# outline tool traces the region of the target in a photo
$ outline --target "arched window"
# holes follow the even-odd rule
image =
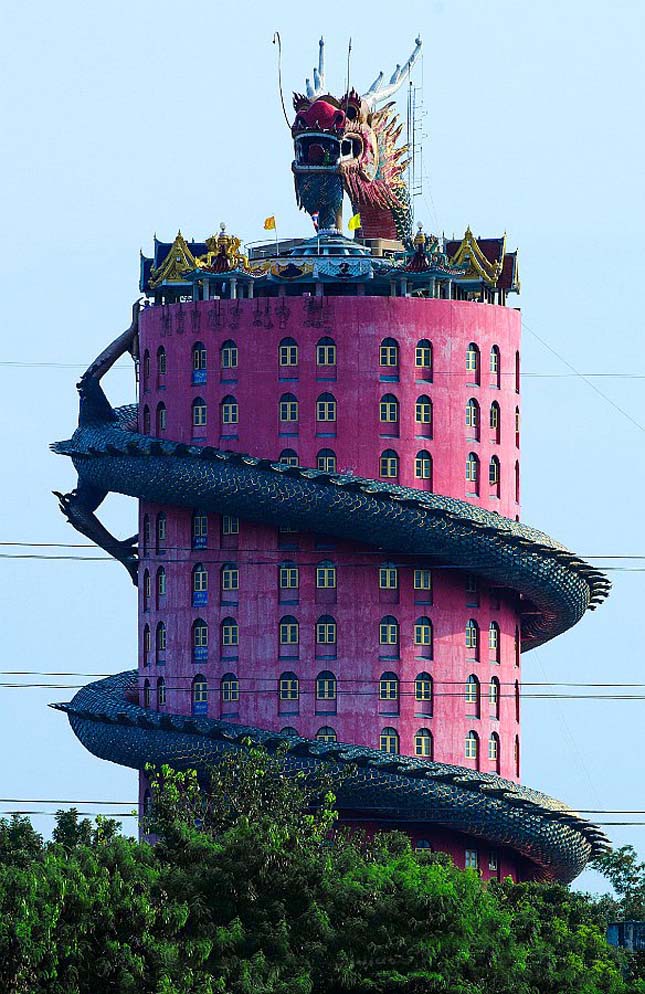
[[[337,418],[337,405],[335,397],[330,393],[323,393],[318,398],[316,404],[316,418],[317,422],[336,422]]]
[[[316,569],[316,587],[319,589],[325,589],[336,588],[337,581],[335,564],[328,559],[317,564]]]
[[[427,853],[432,851],[432,847],[429,841],[425,839],[417,839],[414,845],[414,849],[416,853]]]
[[[227,395],[221,402],[221,422],[223,426],[236,425],[239,423],[239,408],[238,403],[235,397],[231,395]]]
[[[520,690],[519,681],[516,680],[514,686],[515,713],[515,719],[519,724],[520,718]]]
[[[290,561],[279,564],[279,587],[283,590],[294,590],[299,588],[299,569],[296,563]]]
[[[207,405],[204,399],[200,397],[196,397],[192,403],[192,423],[193,429],[198,428],[204,428],[207,424]]]
[[[417,342],[415,353],[415,365],[418,375],[420,374],[423,378],[430,379],[432,374],[432,346],[429,340],[424,339]]]
[[[220,689],[221,703],[224,705],[239,702],[240,695],[239,680],[235,673],[230,672],[223,675],[220,682]]]
[[[320,645],[335,645],[337,640],[337,624],[334,618],[329,615],[324,615],[319,617],[316,623],[316,643]]]
[[[279,701],[297,701],[299,698],[299,681],[295,673],[288,671],[281,674],[279,680]]]
[[[143,631],[143,666],[147,668],[150,664],[151,642],[151,633],[150,626],[146,624]]]
[[[497,622],[491,621],[489,626],[488,637],[488,641],[489,659],[491,662],[498,663],[500,662],[500,628]]]
[[[147,708],[151,707],[151,687],[149,679],[145,679],[143,687],[143,706]]]
[[[380,477],[388,479],[394,479],[398,478],[399,472],[399,459],[397,453],[392,449],[387,449],[381,454],[380,461]]]
[[[322,472],[329,473],[337,473],[337,461],[335,452],[331,449],[326,448],[319,450],[317,457],[317,469]]]
[[[159,677],[157,681],[157,706],[162,707],[166,705],[166,683],[164,677]]]
[[[203,511],[194,511],[192,515],[191,524],[191,529],[192,547],[195,549],[206,548],[208,537],[208,517]]]
[[[164,403],[160,402],[157,406],[156,413],[156,434],[159,435],[163,434],[167,428],[167,410]]]
[[[418,435],[422,435],[426,437],[431,437],[432,431],[432,403],[430,399],[427,395],[421,395],[416,399],[415,406],[415,413],[416,431]]]
[[[469,619],[465,628],[465,642],[467,653],[467,657],[475,660],[479,659],[479,627],[477,623],[474,619]]]
[[[380,589],[387,590],[397,590],[399,585],[399,575],[397,566],[393,563],[385,563],[379,567],[378,580]]]
[[[427,617],[423,616],[416,619],[414,627],[414,639],[415,645],[421,647],[427,651],[422,654],[429,656],[433,655],[432,654],[433,636],[432,621]]]
[[[379,351],[379,366],[392,368],[398,366],[399,358],[399,353],[398,344],[394,338],[387,338],[382,340]]]
[[[516,393],[520,393],[520,355],[519,351],[516,351],[515,358],[515,389]]]
[[[329,337],[323,337],[318,342],[316,348],[316,358],[317,366],[322,367],[332,367],[336,365],[337,357],[336,345],[334,339]]]
[[[280,397],[279,404],[279,418],[281,422],[289,422],[294,423],[298,421],[298,401],[294,394],[290,393],[285,393]]]
[[[299,641],[299,624],[295,617],[291,616],[285,616],[280,619],[279,626],[279,640],[281,645],[297,645]]]
[[[424,450],[417,452],[415,459],[415,478],[424,481],[428,490],[432,490],[432,458],[429,452]]]
[[[480,466],[479,459],[476,454],[471,452],[466,459],[466,493],[475,496],[479,495],[480,477]]]
[[[292,449],[284,449],[280,454],[279,463],[283,465],[294,466],[298,466],[298,457],[296,452]]]
[[[520,497],[520,470],[519,461],[516,460],[514,469],[515,473],[515,500],[519,505]]]
[[[514,750],[515,770],[515,774],[518,779],[520,778],[520,743],[519,736],[516,736],[515,739]]]
[[[491,437],[491,441],[496,444],[499,444],[501,440],[501,414],[499,404],[494,400],[490,407],[489,416],[489,424]]]
[[[206,678],[201,674],[197,674],[192,681],[192,714],[206,714],[208,710],[208,686]]]
[[[490,374],[490,386],[499,389],[501,384],[501,360],[499,347],[497,345],[493,345],[490,352],[489,370]]]
[[[471,342],[468,346],[466,352],[466,365],[467,379],[469,383],[479,384],[480,380],[480,351],[476,344]]]
[[[337,742],[337,736],[335,730],[329,726],[322,726],[316,733],[315,737],[318,741],[328,744]]]
[[[515,444],[518,449],[520,445],[520,411],[518,406],[516,406],[515,411]]]
[[[145,612],[150,609],[151,589],[151,582],[149,570],[147,568],[144,572],[142,590],[143,608]]]
[[[390,754],[399,754],[399,736],[395,728],[390,727],[386,727],[381,730],[379,744],[380,751]]]
[[[496,772],[499,772],[500,762],[500,744],[499,735],[495,732],[491,732],[488,742],[488,759],[494,766]]]
[[[144,391],[148,391],[150,384],[150,352],[146,349],[143,356],[143,387]]]
[[[492,495],[499,497],[500,495],[501,482],[500,475],[500,459],[496,456],[492,456],[489,465],[489,484]]]
[[[146,514],[143,519],[142,534],[143,532],[143,554],[147,555],[150,549],[151,539],[151,528],[150,517]]]
[[[192,602],[193,606],[200,606],[208,603],[208,572],[202,563],[197,563],[192,570]]]
[[[496,677],[492,677],[489,686],[489,710],[491,718],[498,720],[500,716],[500,680]]]
[[[521,643],[520,630],[517,625],[515,629],[514,640],[514,646],[515,666],[520,667]]]
[[[233,563],[224,563],[221,568],[221,588],[222,592],[227,592],[239,590],[239,570],[237,564]]]
[[[386,616],[381,619],[379,626],[379,640],[381,645],[387,645],[394,646],[398,645],[399,639],[399,626],[395,617],[391,616]]]
[[[391,394],[384,394],[379,403],[379,419],[381,423],[389,424],[398,423],[399,419],[399,403],[395,395]]]
[[[222,620],[221,625],[221,644],[223,647],[236,646],[239,644],[239,627],[237,621],[231,617],[227,617]]]
[[[282,367],[294,367],[298,365],[298,347],[294,338],[284,338],[280,341],[278,350],[279,364]]]
[[[192,624],[192,653],[193,661],[197,661],[206,660],[208,656],[208,644],[209,640],[208,629],[208,625],[202,618],[196,618]]]
[[[195,342],[192,348],[192,384],[201,384],[206,383],[207,377],[207,352],[206,348],[202,342]]]
[[[466,680],[465,690],[466,714],[472,717],[480,718],[480,683],[477,677],[472,673]]]
[[[420,728],[415,735],[415,755],[424,758],[432,759],[433,753],[433,740],[431,732],[425,728]]]
[[[398,676],[393,672],[389,671],[382,674],[379,681],[379,697],[380,701],[391,702],[396,702],[398,705],[399,695],[399,681]]]
[[[432,715],[433,693],[433,684],[432,677],[426,672],[422,672],[416,675],[414,687],[415,701],[415,713],[419,713],[427,715]]]
[[[465,757],[466,759],[478,761],[479,757],[479,738],[476,732],[472,731],[469,731],[466,736],[465,741]]]
[[[163,385],[167,371],[167,355],[164,347],[160,346],[157,351],[156,357],[157,361],[157,375],[158,385]]]
[[[143,412],[143,434],[150,435],[151,431],[151,421],[150,410],[148,405],[144,405]]]
[[[165,663],[165,657],[167,645],[167,636],[166,627],[164,622],[159,622],[156,627],[155,650],[156,648],[156,661],[157,665]]]
[[[466,402],[465,414],[466,434],[469,439],[479,441],[480,437],[480,408],[478,403],[473,397]]]
[[[280,729],[281,734],[285,735],[289,737],[299,737],[299,734],[297,730],[291,726],[286,726]]]
[[[156,583],[157,605],[158,607],[161,599],[165,597],[167,589],[167,581],[166,572],[164,567],[159,567],[156,576]]]
[[[227,340],[222,345],[220,351],[220,365],[222,370],[234,369],[238,367],[238,349],[234,340]]]
[[[321,671],[316,678],[316,700],[327,702],[336,700],[337,694],[337,681],[333,672],[329,671]]]

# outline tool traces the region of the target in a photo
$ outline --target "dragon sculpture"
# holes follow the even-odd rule
[[[317,219],[319,229],[342,229],[342,195],[348,194],[354,215],[360,214],[362,236],[366,238],[390,238],[410,245],[412,233],[411,205],[404,177],[407,146],[396,146],[403,127],[394,111],[395,102],[389,100],[408,79],[421,50],[422,40],[417,37],[414,51],[402,68],[399,64],[386,85],[381,71],[366,93],[361,96],[353,87],[340,100],[326,92],[324,56],[324,41],[321,37],[319,45],[319,63],[313,74],[314,82],[306,81],[306,94],[294,94],[295,117],[292,128],[295,156],[292,166],[298,206]]]

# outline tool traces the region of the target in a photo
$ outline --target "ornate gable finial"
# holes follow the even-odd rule
[[[465,232],[464,237],[457,250],[450,261],[452,265],[459,265],[466,266],[466,276],[476,277],[493,286],[497,283],[502,267],[502,262],[499,260],[492,262],[486,257],[469,225]]]
[[[188,246],[180,230],[160,267],[151,270],[149,284],[152,289],[163,283],[183,282],[183,277],[196,268],[196,261]]]

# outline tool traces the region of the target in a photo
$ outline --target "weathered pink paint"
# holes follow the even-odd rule
[[[497,772],[509,779],[518,780],[519,718],[516,683],[520,678],[518,643],[519,609],[516,595],[481,584],[478,601],[467,593],[464,572],[434,568],[430,603],[425,591],[413,590],[413,565],[399,556],[399,591],[379,590],[378,568],[393,558],[362,546],[240,522],[239,535],[223,535],[219,517],[209,515],[207,548],[191,549],[191,512],[141,502],[141,569],[150,573],[152,594],[148,600],[140,583],[140,681],[150,680],[153,707],[158,677],[166,679],[168,711],[190,713],[192,680],[198,672],[209,681],[209,715],[269,729],[292,728],[312,738],[322,726],[332,726],[339,740],[378,748],[381,729],[392,726],[398,732],[401,753],[414,755],[416,731],[425,727],[432,733],[435,760]],[[515,519],[519,513],[519,436],[516,431],[519,402],[516,363],[520,337],[520,314],[514,309],[474,303],[411,298],[342,296],[319,298],[292,297],[198,302],[146,309],[141,316],[142,377],[139,427],[170,439],[206,444],[277,460],[285,450],[294,450],[300,465],[315,467],[322,448],[336,453],[338,471],[379,479],[379,459],[385,449],[397,451],[400,483],[410,487],[430,486],[415,477],[415,457],[423,450],[432,455],[433,491],[472,502]],[[191,626],[196,617],[209,623],[208,660],[192,661]],[[208,605],[192,607],[192,568],[200,562],[208,569]],[[379,698],[379,677],[388,670],[397,674],[401,691],[397,711]],[[315,701],[315,678],[322,671],[333,671],[339,683],[336,702]],[[330,614],[337,622],[335,654],[315,642],[316,620]],[[387,615],[396,617],[400,631],[398,657],[379,641],[379,620]],[[396,436],[379,419],[379,400],[389,393],[400,403]],[[295,672],[300,682],[299,701],[279,702],[278,681],[282,672]],[[433,677],[433,713],[414,698],[414,680],[423,671]],[[279,648],[278,627],[283,616],[294,616],[299,624],[299,645]],[[315,584],[316,565],[325,560],[337,565],[337,589],[320,591]],[[414,641],[415,620],[427,616],[433,625],[432,659]],[[279,590],[278,565],[287,560],[299,566],[299,590]],[[220,700],[220,678],[234,672],[240,681],[240,700],[232,706]],[[316,346],[321,338],[333,339],[337,349],[336,368],[316,366]],[[316,422],[316,403],[321,394],[332,394],[338,405],[334,424]],[[197,342],[207,350],[206,383],[193,384],[192,349]],[[279,400],[285,393],[297,397],[299,417],[296,426],[279,420]],[[466,460],[471,451],[480,459],[480,493],[473,496],[466,485]],[[398,368],[379,366],[379,345],[387,337],[399,343]],[[473,673],[481,683],[480,717],[465,702],[465,681]],[[239,646],[222,647],[219,627],[224,618],[235,618],[239,627]],[[423,395],[433,402],[432,432],[415,422],[415,403]],[[220,591],[220,568],[226,562],[239,568],[239,591]],[[298,344],[298,366],[279,366],[279,345],[286,338]],[[155,628],[161,620],[168,628],[164,665],[155,663]],[[155,554],[155,520],[160,511],[167,515],[166,552]],[[415,366],[415,348],[423,339],[432,343],[432,371]],[[465,646],[465,626],[473,618],[480,629],[479,660]],[[222,425],[221,404],[225,397],[237,399],[239,424]],[[466,405],[472,398],[480,407],[479,439],[466,426]],[[221,369],[221,346],[233,341],[238,349],[237,369]],[[206,427],[192,428],[192,402],[199,397],[207,404]],[[471,729],[479,736],[479,760],[465,759],[465,736]],[[471,342],[479,348],[479,377],[466,371],[466,352]],[[491,678],[501,681],[499,719],[488,704]],[[488,649],[489,623],[500,626],[499,663]],[[501,468],[499,495],[489,483],[489,462],[495,455]],[[166,595],[158,598],[154,576],[161,565],[166,570]],[[500,349],[500,376],[488,372],[492,347]],[[491,404],[500,405],[499,433],[488,426]],[[492,734],[499,736],[499,760],[489,760],[488,743]],[[151,628],[152,651],[144,661],[144,626]],[[157,405],[166,405],[166,430],[158,430]],[[165,349],[166,373],[157,375],[157,352]],[[150,542],[144,540],[144,518],[150,522]]]

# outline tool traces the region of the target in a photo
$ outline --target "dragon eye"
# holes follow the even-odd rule
[[[356,120],[358,114],[358,110],[356,106],[350,104],[347,108],[346,115],[349,120]]]

